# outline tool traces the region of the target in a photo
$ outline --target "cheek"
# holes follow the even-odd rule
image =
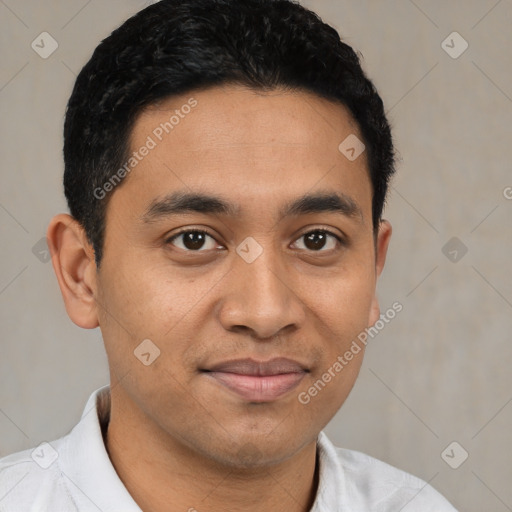
[[[193,279],[170,268],[169,264],[144,266],[128,265],[127,259],[121,259],[116,266],[105,267],[105,275],[109,277],[99,282],[100,298],[100,326],[110,363],[115,368],[118,376],[134,370],[143,379],[156,368],[172,368],[172,373],[185,377],[190,364],[184,361],[186,351],[193,345],[194,335],[204,318],[204,314],[198,319],[198,312],[202,312],[207,303],[204,299],[219,277],[205,274],[201,279]],[[150,371],[144,371],[140,361],[136,359],[137,353],[146,349],[159,355]]]
[[[134,338],[147,337],[162,338],[194,305],[200,292],[195,284],[187,283],[185,279],[167,265],[153,266],[147,266],[141,261],[137,262],[122,258],[115,267],[107,270],[108,281],[102,283],[106,306],[125,328],[125,334],[130,333]]]
[[[342,341],[348,333],[355,334],[368,326],[368,318],[375,291],[373,274],[368,268],[361,265],[356,269],[343,269],[335,274],[320,280],[301,276],[300,297],[306,306],[320,322],[332,331],[332,335],[341,335]]]

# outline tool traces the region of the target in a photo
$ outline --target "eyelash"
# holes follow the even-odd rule
[[[340,245],[345,245],[343,238],[329,230],[324,228],[317,228],[306,232],[300,235],[295,241],[296,241],[312,233],[320,233],[324,234],[329,235],[335,238]],[[184,229],[173,235],[165,241],[166,244],[170,244],[177,238],[181,235],[187,233],[198,233],[205,234],[209,236],[215,240],[215,237],[208,231],[203,229],[187,228],[189,229]],[[195,253],[206,252],[206,251],[199,250],[195,251],[191,250],[187,250],[187,252]],[[310,252],[316,253],[329,252],[321,250],[315,251],[311,250]]]

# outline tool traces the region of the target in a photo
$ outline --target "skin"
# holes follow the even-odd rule
[[[138,116],[131,137],[132,151],[141,147],[153,130],[193,96],[199,104],[137,165],[111,195],[107,209],[104,254],[99,270],[95,265],[93,252],[80,225],[66,213],[53,217],[48,230],[52,261],[71,321],[84,328],[101,328],[109,362],[112,402],[106,445],[113,464],[125,486],[144,511],[308,511],[317,491],[316,437],[343,404],[355,382],[362,362],[363,350],[305,406],[297,399],[348,349],[357,335],[380,317],[375,285],[383,268],[392,226],[383,219],[375,239],[372,222],[372,190],[365,153],[351,163],[337,148],[350,133],[360,137],[358,127],[344,107],[305,92],[258,92],[231,85],[196,91],[161,102]],[[257,403],[242,398],[199,371],[222,361],[248,357],[266,361],[279,356],[301,361],[309,370],[296,388],[276,400]],[[153,201],[178,190],[218,195],[240,208],[237,216],[190,212],[146,222],[140,218]],[[349,216],[335,212],[311,213],[277,218],[282,205],[305,194],[321,191],[343,193],[355,202],[361,214]],[[165,242],[184,227],[208,230],[203,247],[193,252],[182,237]],[[143,339],[150,339],[160,349],[160,356],[146,367],[133,353]],[[261,255],[249,264],[236,253],[237,246],[249,235],[264,249]],[[307,245],[304,235],[322,227],[343,238],[344,244],[329,235],[323,247]]]

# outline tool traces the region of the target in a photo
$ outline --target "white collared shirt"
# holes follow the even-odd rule
[[[104,444],[102,432],[108,422],[110,398],[110,389],[108,385],[93,392],[88,400],[80,421],[68,434],[52,442],[40,444],[37,448],[21,451],[0,459],[0,512],[141,512],[140,508],[133,499],[118,476],[110,460]],[[312,512],[455,512],[454,508],[436,491],[422,480],[362,453],[334,447],[324,432],[320,432],[317,442],[319,457],[319,485]]]

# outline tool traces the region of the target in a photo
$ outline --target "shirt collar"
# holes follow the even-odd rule
[[[133,499],[117,474],[110,460],[103,441],[102,430],[108,423],[110,412],[110,386],[106,385],[93,392],[87,402],[79,422],[66,438],[66,444],[61,451],[59,459],[61,470],[75,488],[96,506],[103,512],[141,512],[140,508]]]
[[[317,441],[317,451],[319,463],[319,481],[316,498],[310,512],[340,512],[350,510],[348,506],[344,472],[334,445],[330,441],[325,433],[321,431],[318,436]]]
[[[93,392],[87,402],[79,422],[65,439],[65,444],[59,458],[61,471],[84,497],[104,512],[143,512],[131,496],[117,474],[108,455],[104,442],[104,436],[110,415],[110,386],[106,385]],[[346,495],[344,473],[334,446],[322,430],[317,439],[317,451],[319,463],[319,482],[315,500],[310,512],[339,512],[348,510]]]

